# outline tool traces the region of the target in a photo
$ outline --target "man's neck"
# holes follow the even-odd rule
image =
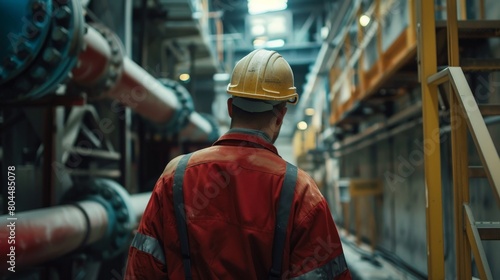
[[[260,128],[256,128],[251,126],[239,125],[234,125],[232,124],[230,128],[230,129],[234,129],[251,130],[258,131],[262,133],[266,136],[267,139],[266,140],[270,141],[271,143],[275,142],[271,140],[273,140],[273,136],[274,134],[270,128],[263,128],[265,129]]]

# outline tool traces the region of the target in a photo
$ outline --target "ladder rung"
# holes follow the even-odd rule
[[[479,105],[479,107],[480,111],[483,116],[495,116],[500,115],[500,105]]]
[[[478,230],[481,239],[484,240],[500,240],[500,222],[476,222],[475,225]]]
[[[473,58],[461,58],[460,61],[461,66],[464,71],[493,71],[500,70],[500,59],[496,58],[483,59]]]
[[[469,178],[483,178],[487,177],[486,173],[483,167],[481,166],[469,166],[468,170],[469,176]]]

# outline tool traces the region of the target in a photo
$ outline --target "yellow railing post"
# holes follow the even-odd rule
[[[435,17],[434,0],[418,0],[416,9],[417,17],[418,41],[419,77],[421,82],[423,105],[423,140],[434,144],[434,148],[432,152],[425,153],[425,160],[424,164],[425,172],[426,204],[427,240],[428,268],[428,275],[429,279],[444,279],[444,259],[443,226],[442,190],[441,175],[440,140],[437,87],[427,83],[427,77],[437,72]]]
[[[469,200],[468,154],[467,143],[467,124],[463,114],[456,94],[453,89],[452,85],[448,83],[449,92],[450,108],[451,135],[452,153],[453,190],[454,196],[454,207],[456,262],[456,267],[457,279],[471,279],[471,249],[466,237],[464,221],[464,203],[468,204]],[[448,50],[448,62],[449,66],[460,66],[457,18],[457,5],[456,0],[447,0],[447,28]]]

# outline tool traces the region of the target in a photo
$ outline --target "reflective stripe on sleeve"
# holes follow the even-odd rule
[[[347,264],[343,253],[334,259],[329,262],[321,267],[315,269],[297,277],[292,278],[290,279],[297,280],[320,279],[332,279],[340,275],[347,270]]]
[[[163,264],[165,264],[165,258],[164,253],[157,239],[140,233],[137,233],[134,238],[131,244],[131,247],[133,247],[140,251],[144,252],[151,255]]]

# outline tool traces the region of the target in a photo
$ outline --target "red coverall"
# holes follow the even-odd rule
[[[195,152],[189,160],[185,171],[183,191],[193,279],[267,279],[271,265],[271,258],[276,208],[284,178],[286,162],[279,156],[276,149],[265,134],[255,130],[233,129],[224,135],[211,147]],[[352,279],[347,267],[337,230],[326,202],[312,178],[299,169],[287,230],[284,252],[282,279]],[[136,236],[129,251],[125,279],[185,279],[178,233],[174,214],[172,189],[174,173],[180,157],[176,157],[169,163],[157,182],[142,219]]]

